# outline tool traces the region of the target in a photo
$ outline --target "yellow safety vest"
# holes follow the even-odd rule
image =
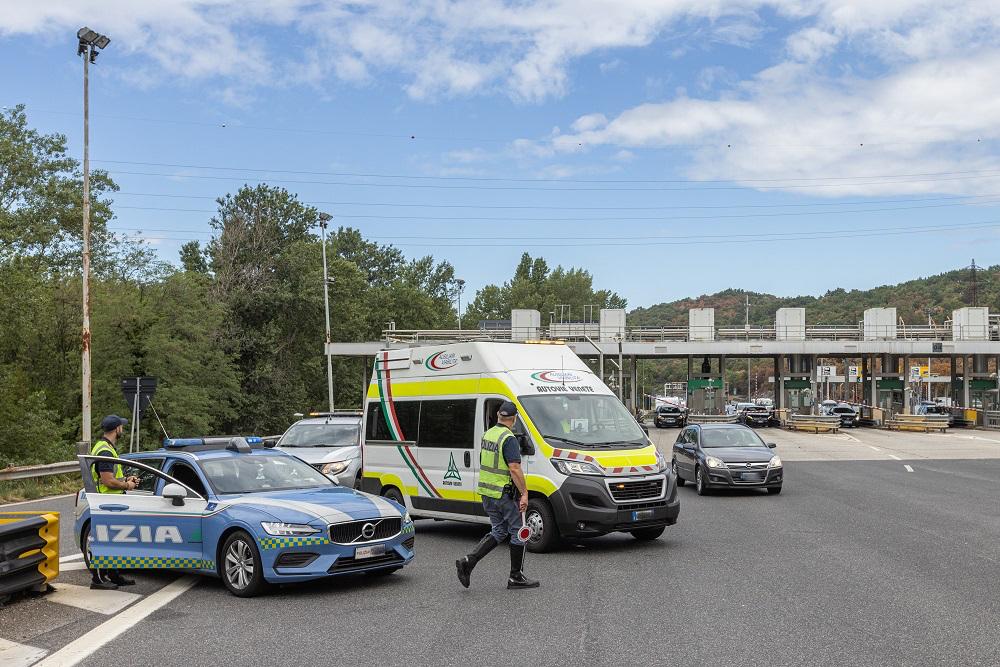
[[[502,497],[504,487],[511,483],[511,474],[506,462],[503,457],[501,444],[514,433],[508,428],[498,424],[487,431],[483,436],[481,443],[479,480],[477,487],[477,491],[480,495],[497,499]]]
[[[101,439],[94,444],[90,453],[93,456],[108,456],[116,458],[119,456],[114,447],[107,440]],[[124,493],[124,489],[113,489],[104,485],[100,481],[100,476],[97,470],[97,462],[95,461],[91,466],[92,477],[97,487],[98,493],[105,494],[120,494]],[[115,464],[114,475],[116,479],[123,479],[124,476],[121,464]]]

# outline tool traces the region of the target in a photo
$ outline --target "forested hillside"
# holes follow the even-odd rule
[[[775,311],[782,307],[806,307],[807,324],[854,324],[861,320],[865,308],[895,306],[898,315],[908,324],[927,323],[928,314],[939,325],[952,316],[953,309],[973,304],[973,272],[969,269],[962,269],[892,285],[882,286],[867,290],[832,290],[820,296],[777,297],[773,295],[749,292],[751,325],[773,325]],[[730,289],[718,293],[664,303],[631,311],[628,316],[630,326],[683,326],[688,324],[688,308],[715,307],[716,325],[742,325],[745,321],[745,299],[748,293],[737,289]],[[1000,264],[975,271],[976,304],[1000,311]]]

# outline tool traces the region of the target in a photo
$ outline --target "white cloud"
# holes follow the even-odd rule
[[[810,25],[790,35],[785,43],[787,59],[726,87],[716,99],[698,99],[681,92],[668,102],[635,106],[597,125],[589,113],[571,124],[571,130],[537,142],[540,155],[547,144],[557,153],[578,153],[601,145],[619,149],[681,147],[689,157],[687,174],[693,178],[731,180],[753,187],[776,186],[822,195],[946,192],[980,194],[998,192],[999,178],[968,178],[969,174],[920,178],[885,178],[889,175],[992,170],[1000,176],[1000,82],[994,74],[1000,67],[1000,14],[992,2],[950,0],[924,1],[881,0],[877,3],[831,0],[814,4]],[[849,177],[841,180],[809,180],[832,176]]]

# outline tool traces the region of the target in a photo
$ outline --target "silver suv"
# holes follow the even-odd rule
[[[309,417],[301,419],[290,426],[277,442],[276,447],[301,459],[346,488],[356,488],[361,474],[361,432],[362,416],[360,412],[336,412],[332,413],[311,413]]]

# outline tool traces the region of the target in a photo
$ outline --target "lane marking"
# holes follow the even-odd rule
[[[63,563],[76,560],[79,560],[83,558],[83,553],[77,553],[70,555],[61,557],[59,560],[60,563]]]
[[[93,590],[86,586],[63,583],[57,583],[54,591],[45,597],[47,601],[74,607],[106,615],[116,614],[142,597],[141,595],[118,590]]]
[[[891,454],[888,454],[886,455],[895,460],[902,460],[901,458],[895,455]]]
[[[194,576],[182,576],[124,611],[114,616],[43,660],[37,663],[35,667],[71,667],[83,660],[191,588],[199,581]]]
[[[20,505],[41,503],[64,498],[70,498],[76,496],[75,492],[70,494],[66,494],[25,501],[20,501],[12,503],[8,503],[0,505],[0,508],[5,508]]]
[[[74,562],[60,563],[59,568],[60,572],[68,571],[85,570],[87,569],[86,564],[81,561],[72,561]]]
[[[909,465],[904,464],[904,468],[909,472],[914,472],[913,468]]]
[[[28,667],[34,664],[47,654],[47,650],[10,641],[0,638],[0,663],[6,667]]]
[[[868,446],[869,448],[875,451],[881,451],[881,448],[869,445]]]

